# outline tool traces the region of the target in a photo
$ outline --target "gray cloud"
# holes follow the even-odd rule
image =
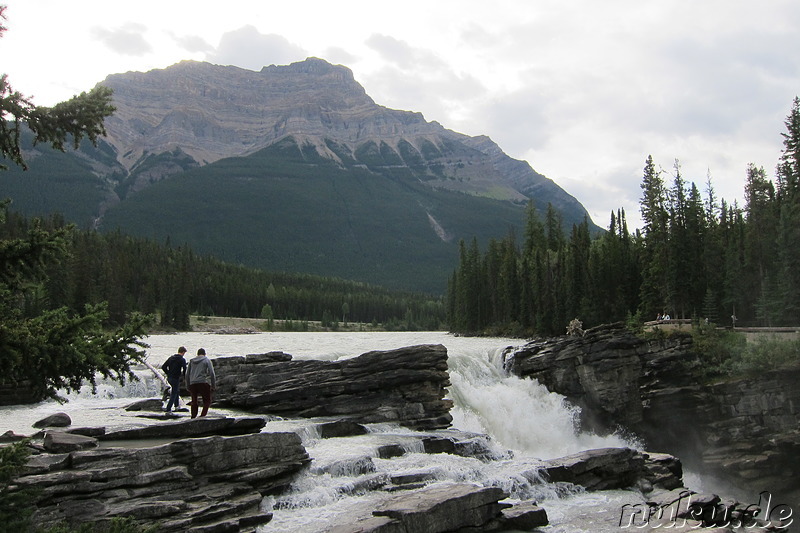
[[[323,54],[322,58],[334,64],[351,65],[357,61],[357,58],[346,50],[339,47],[329,47]]]
[[[403,69],[408,69],[420,67],[442,67],[447,68],[447,64],[429,50],[413,47],[406,42],[387,35],[373,34],[367,39],[365,44],[370,48],[377,52],[385,60]]]
[[[120,54],[136,56],[142,56],[152,51],[152,47],[145,39],[143,35],[147,30],[143,25],[130,23],[115,29],[111,29],[100,27],[94,27],[91,31],[92,35],[112,50]]]
[[[199,36],[195,35],[186,35],[184,36],[173,36],[175,42],[185,50],[191,53],[200,52],[211,52],[215,49],[206,40]]]
[[[225,33],[222,37],[216,50],[207,54],[207,60],[214,63],[225,65],[233,65],[257,71],[263,67],[272,64],[286,64],[302,60],[307,57],[307,53],[303,48],[288,41],[285,37],[274,34],[261,34],[253,25],[247,25],[237,30]]]
[[[546,116],[544,109],[546,103],[537,88],[528,87],[505,96],[501,99],[489,102],[478,114],[485,117],[486,130],[497,132],[493,139],[509,153],[518,154],[531,149],[537,150],[543,148],[546,141],[552,133],[554,127]]]

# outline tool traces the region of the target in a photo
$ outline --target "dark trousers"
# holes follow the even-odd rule
[[[207,415],[211,402],[211,386],[207,383],[194,383],[189,385],[189,393],[190,391],[192,401],[191,406],[191,418],[196,418],[198,411],[198,396],[201,396],[203,400],[203,409],[200,415],[201,417]]]
[[[177,409],[179,406],[180,391],[181,381],[180,376],[177,380],[168,380],[170,387],[170,395],[166,410],[170,412],[173,407]]]

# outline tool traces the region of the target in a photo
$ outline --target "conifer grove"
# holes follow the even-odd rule
[[[643,168],[640,203],[643,228],[630,232],[623,209],[612,212],[607,232],[593,238],[587,221],[563,233],[557,212],[551,208],[541,217],[530,205],[521,246],[513,232],[503,239],[491,241],[482,253],[476,241],[461,243],[460,261],[448,284],[448,321],[453,332],[530,335],[564,334],[570,321],[577,318],[586,326],[621,320],[653,321],[661,312],[675,318],[693,318],[727,326],[766,326],[797,325],[800,298],[800,99],[795,98],[785,123],[784,144],[772,181],[764,169],[750,164],[745,174],[744,207],[718,199],[709,176],[702,189],[684,177],[677,159],[670,173],[662,171],[649,156]]]

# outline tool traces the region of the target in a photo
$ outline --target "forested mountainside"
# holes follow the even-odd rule
[[[286,66],[270,66],[258,71],[187,61],[159,70],[110,75],[102,84],[114,89],[115,114],[106,121],[107,137],[96,147],[86,146],[75,152],[59,153],[28,145],[25,152],[31,170],[4,172],[3,195],[13,198],[13,208],[31,216],[57,212],[80,225],[189,245],[196,251],[258,268],[341,277],[404,289],[442,292],[458,258],[458,241],[476,238],[483,243],[494,237],[523,229],[525,207],[529,201],[542,213],[552,204],[566,232],[589,216],[577,200],[524,162],[512,159],[486,136],[471,137],[454,132],[413,112],[388,109],[375,103],[354,79],[351,70],[313,58]],[[589,220],[591,231],[600,230]]]

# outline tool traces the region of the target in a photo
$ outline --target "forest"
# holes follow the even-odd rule
[[[154,315],[162,329],[189,330],[189,315],[276,318],[298,322],[321,321],[331,325],[341,321],[374,323],[388,329],[443,329],[444,307],[441,297],[415,293],[395,291],[367,284],[326,277],[265,271],[221,261],[211,256],[199,255],[186,246],[172,246],[115,232],[105,234],[90,230],[79,230],[66,224],[61,216],[31,219],[9,211],[0,227],[0,240],[11,240],[25,238],[31,229],[66,232],[66,245],[58,258],[46,261],[44,283],[29,284],[21,294],[21,305],[26,316],[35,316],[47,309],[63,307],[77,312],[87,306],[107,301],[109,326],[123,324],[130,313],[137,312]]]
[[[797,326],[800,308],[800,99],[796,98],[785,121],[784,146],[771,181],[763,167],[750,164],[746,170],[743,206],[718,199],[709,176],[702,191],[683,176],[677,159],[669,176],[648,156],[643,169],[640,203],[643,228],[629,232],[624,209],[611,213],[608,231],[593,239],[586,220],[565,233],[557,212],[551,206],[542,217],[529,205],[521,247],[513,233],[491,242],[483,253],[476,242],[460,242],[460,261],[448,284],[447,313],[451,332],[532,336],[564,334],[571,320],[579,319],[585,327],[616,321],[644,322],[666,313],[673,318],[690,318],[724,326]]]

